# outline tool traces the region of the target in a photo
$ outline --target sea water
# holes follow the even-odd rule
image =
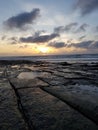
[[[75,54],[71,55],[49,55],[35,56],[14,56],[4,57],[0,57],[0,60],[24,60],[37,61],[41,61],[56,62],[72,62],[70,63],[77,62],[98,62],[98,54]]]

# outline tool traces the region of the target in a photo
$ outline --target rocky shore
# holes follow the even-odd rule
[[[0,130],[98,130],[98,63],[74,63],[70,64],[65,62],[61,63],[53,63],[45,62],[37,61],[39,62],[23,61],[5,61],[1,60],[0,63]]]

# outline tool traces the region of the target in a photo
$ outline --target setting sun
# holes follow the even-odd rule
[[[47,47],[39,47],[38,50],[42,53],[48,53],[49,52],[49,48]]]

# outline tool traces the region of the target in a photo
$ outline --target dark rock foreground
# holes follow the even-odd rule
[[[0,130],[98,130],[98,63],[75,63],[71,64],[65,63],[59,63],[37,62],[7,61],[0,61]]]

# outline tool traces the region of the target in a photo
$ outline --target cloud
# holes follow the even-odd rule
[[[98,8],[98,0],[77,0],[77,3],[75,5],[75,9],[79,9],[82,16],[84,16],[88,14],[89,14],[95,10],[97,10]]]
[[[8,37],[5,35],[1,37],[1,39],[2,41],[6,39]]]
[[[10,38],[8,39],[10,40],[17,41],[17,37],[12,37]]]
[[[68,44],[67,42],[65,45],[65,47],[69,48],[74,47],[76,49],[80,48],[80,49],[93,50],[98,50],[98,41],[88,40],[90,41],[83,41],[81,42]]]
[[[10,37],[12,38],[8,38],[8,42],[9,40],[11,44],[15,44],[19,43],[19,41],[17,37]]]
[[[43,33],[47,32],[44,30],[39,30],[41,31],[36,31],[33,36],[33,37],[37,37]]]
[[[89,25],[85,23],[81,25],[75,32],[75,33],[82,32],[86,32],[86,30]]]
[[[63,42],[52,42],[48,44],[48,46],[56,48],[62,48],[66,46],[67,45]]]
[[[18,16],[13,16],[11,17],[3,23],[6,27],[11,29],[16,28],[21,29],[27,24],[31,24],[35,22],[33,21],[35,21],[38,16],[39,18],[39,14],[40,10],[39,8],[36,8],[34,9],[30,12],[26,12],[16,15]]]
[[[67,25],[63,26],[59,26],[55,28],[54,27],[54,32],[60,34],[61,33],[68,32],[75,33],[86,32],[87,27],[89,27],[89,25],[85,23],[84,23],[81,25],[79,27],[77,22],[72,22],[74,23],[71,23]]]
[[[71,23],[65,26],[65,31],[69,31],[75,28],[78,24],[79,23],[74,22],[76,23]]]
[[[68,44],[72,43],[73,39],[70,39],[68,40],[67,41]]]
[[[74,47],[85,48],[89,48],[89,47],[92,43],[94,41],[84,41],[79,43]]]
[[[26,37],[21,37],[20,40],[20,42],[29,43],[43,43],[48,42],[53,39],[60,36],[59,34],[53,33],[49,35],[41,35],[36,37],[32,36],[27,37],[25,38]]]
[[[96,26],[95,31],[98,32],[98,26]]]
[[[82,41],[84,42],[76,43],[77,44],[73,43],[69,46],[73,46],[77,48],[89,48],[89,47],[92,43],[94,41]]]
[[[24,49],[28,47],[28,45],[23,45],[25,46],[19,46],[20,49]]]
[[[61,26],[54,28],[54,32],[56,33],[60,33],[72,31],[74,28],[75,30],[75,26],[76,28],[78,24],[77,22],[72,22],[74,23],[67,24],[69,25]]]
[[[57,33],[61,33],[65,31],[64,27],[65,28],[64,26],[60,26],[55,28],[54,27],[54,32]]]
[[[86,36],[87,35],[84,35],[80,37],[79,38],[80,41],[84,39]]]
[[[98,49],[98,41],[95,41],[91,46],[92,49]]]

